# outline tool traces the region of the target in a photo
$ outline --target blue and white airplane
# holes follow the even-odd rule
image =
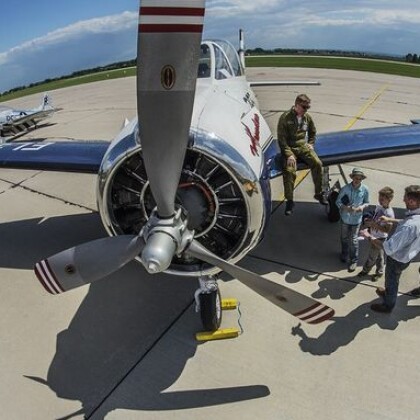
[[[29,130],[37,127],[40,122],[53,115],[56,110],[51,104],[51,100],[48,94],[44,94],[41,104],[36,108],[20,110],[11,108],[6,106],[0,106],[0,138],[11,140],[17,136],[23,134]]]
[[[37,277],[48,292],[56,294],[99,280],[134,259],[142,263],[149,273],[165,272],[176,275],[199,277],[199,287],[194,297],[206,331],[218,329],[221,319],[221,299],[216,275],[221,271],[229,273],[278,306],[301,320],[314,324],[327,320],[335,313],[333,309],[309,297],[234,265],[258,244],[269,222],[271,207],[270,177],[281,175],[281,169],[276,167],[277,143],[259,109],[257,99],[245,77],[243,62],[231,44],[217,40],[201,41],[205,8],[205,0],[142,0],[139,21],[137,90],[138,118],[127,124],[112,142],[45,142],[0,145],[0,167],[89,172],[97,172],[98,209],[109,237],[79,245],[38,262],[35,267]],[[318,136],[316,150],[325,166],[334,164],[420,151],[420,125],[414,124],[409,126],[349,131]]]

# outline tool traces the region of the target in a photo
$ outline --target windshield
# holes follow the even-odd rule
[[[226,57],[229,62],[233,72],[234,77],[235,76],[240,76],[243,74],[242,69],[242,67],[239,60],[239,57],[235,49],[232,45],[232,44],[224,40],[216,40],[218,41],[214,41],[223,51]]]

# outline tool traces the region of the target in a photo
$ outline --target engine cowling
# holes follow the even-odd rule
[[[176,196],[176,203],[188,219],[188,227],[196,232],[194,236],[202,245],[221,258],[234,262],[240,259],[259,242],[267,216],[266,200],[270,198],[263,196],[270,193],[268,181],[263,181],[262,173],[255,173],[244,157],[228,143],[213,134],[191,128],[189,145],[186,154],[178,190]],[[137,125],[133,122],[123,130],[119,137],[111,145],[103,159],[98,178],[98,206],[104,226],[110,235],[137,234],[141,231],[155,205],[145,170],[138,134]],[[196,276],[206,274],[215,274],[220,269],[184,255],[174,257],[167,272],[172,274]]]

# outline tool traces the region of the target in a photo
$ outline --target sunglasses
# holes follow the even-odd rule
[[[353,178],[352,179],[357,181],[361,181],[364,179],[361,177],[353,176]]]
[[[310,105],[306,105],[300,104],[301,108],[306,111],[306,110],[310,109]]]

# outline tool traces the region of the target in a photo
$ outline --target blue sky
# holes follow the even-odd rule
[[[247,47],[319,48],[364,51],[404,55],[410,52],[420,54],[420,10],[417,0],[348,0],[344,1],[330,0],[302,0],[297,2],[289,0],[207,0],[204,37],[227,39],[237,45],[238,28],[244,28]],[[5,1],[1,5],[0,46],[0,92],[47,78],[68,74],[74,71],[134,58],[136,53],[138,0],[20,0],[19,2]]]

